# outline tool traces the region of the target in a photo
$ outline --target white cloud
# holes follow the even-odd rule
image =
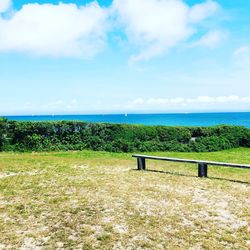
[[[23,6],[21,10],[15,12],[8,18],[0,18],[0,51],[9,51],[26,52],[38,55],[72,57],[78,57],[87,58],[92,56],[99,52],[105,45],[107,26],[108,11],[97,4],[97,2],[93,2],[85,6],[78,7],[74,4],[65,4],[61,3],[57,5],[49,4],[27,4]]]
[[[182,42],[187,40],[193,35],[197,33],[199,25],[207,18],[213,15],[219,9],[219,5],[214,0],[207,0],[201,3],[191,6],[187,5],[184,0],[114,0],[112,4],[109,8],[101,8],[96,1],[90,3],[90,4],[78,7],[74,4],[24,4],[21,10],[15,11],[12,10],[8,12],[8,18],[0,17],[0,52],[21,52],[44,56],[89,58],[101,51],[105,47],[107,33],[110,27],[119,23],[124,28],[129,41],[139,52],[131,57],[131,62],[143,60],[148,60],[155,56],[160,55]],[[208,33],[194,44],[214,47],[220,42],[223,37],[223,32],[215,30]],[[11,4],[11,0],[0,0],[0,13],[8,10]]]
[[[197,41],[192,44],[191,47],[202,46],[206,47],[213,48],[217,47],[223,40],[226,36],[226,33],[222,31],[218,30],[213,30],[211,31],[210,31],[203,36]]]
[[[125,26],[128,39],[131,43],[137,45],[140,51],[139,53],[131,58],[132,62],[142,60],[147,60],[166,51],[179,43],[188,39],[196,32],[197,25],[205,19],[214,14],[218,10],[219,6],[216,2],[210,0],[190,7],[183,1],[179,0],[114,0],[113,7],[117,14],[119,22]]]
[[[11,0],[0,0],[0,13],[3,13],[9,9],[11,5]]]
[[[212,15],[219,9],[219,5],[215,1],[209,0],[203,3],[197,4],[192,7],[189,14],[190,20],[191,22],[196,23],[197,23]]]
[[[248,68],[249,71],[250,65],[250,46],[243,46],[238,48],[237,48],[234,53],[234,57],[236,61],[237,64],[245,68]]]
[[[212,106],[217,109],[219,109],[221,104],[223,108],[230,104],[233,105],[249,105],[250,103],[250,97],[241,97],[234,95],[230,95],[232,96],[220,96],[216,97],[206,96],[200,96],[193,98],[184,98],[180,97],[174,98],[151,98],[145,99],[141,98],[131,101],[127,104],[126,108],[131,109],[147,109],[145,110],[152,109],[160,109],[165,108],[169,109],[178,108],[194,108],[199,109],[200,107],[204,108],[208,108]]]
[[[250,55],[250,46],[243,46],[241,47],[236,49],[234,53],[235,56],[241,56],[245,57],[245,56],[249,57]]]

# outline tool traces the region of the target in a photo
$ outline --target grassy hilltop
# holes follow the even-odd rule
[[[32,153],[0,153],[0,249],[161,249],[249,249],[250,245],[250,199],[250,175],[249,170],[209,167],[209,179],[203,179],[197,178],[197,169],[195,165],[148,161],[148,168],[154,170],[161,170],[165,172],[143,172],[135,171],[136,167],[135,159],[131,159],[131,154],[84,151],[78,152]],[[250,163],[250,149],[234,149],[213,153],[154,153],[160,155],[241,163]]]

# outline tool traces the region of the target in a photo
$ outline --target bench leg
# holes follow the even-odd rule
[[[140,157],[138,158],[137,159],[137,164],[138,170],[146,170],[146,159],[141,157]]]
[[[198,177],[203,177],[207,178],[208,174],[207,176],[208,169],[208,165],[204,163],[198,163]]]

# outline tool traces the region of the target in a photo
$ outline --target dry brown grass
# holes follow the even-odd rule
[[[0,249],[250,249],[250,185],[249,170],[211,168],[208,175],[220,178],[200,179],[196,177],[197,173],[197,166],[158,162],[150,162],[150,170],[160,170],[164,172],[139,172],[135,170],[135,160],[131,159],[130,155],[92,152],[86,152],[17,154],[11,153],[0,153]],[[227,160],[232,154],[240,156],[233,160],[242,162],[242,154],[250,155],[250,150],[243,149],[238,150],[206,154],[179,154],[179,156],[208,158],[212,160],[221,159]],[[166,155],[176,156],[176,154],[166,153]],[[244,163],[250,162],[246,156]]]

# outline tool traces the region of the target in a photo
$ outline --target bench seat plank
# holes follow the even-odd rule
[[[237,168],[241,168],[250,169],[250,165],[246,164],[236,164],[232,163],[216,162],[212,161],[196,160],[187,159],[171,158],[167,157],[151,156],[147,155],[133,154],[132,157],[139,158],[149,159],[156,160],[168,161],[175,162],[193,163],[197,163],[198,164],[200,163],[209,165],[220,166]]]

